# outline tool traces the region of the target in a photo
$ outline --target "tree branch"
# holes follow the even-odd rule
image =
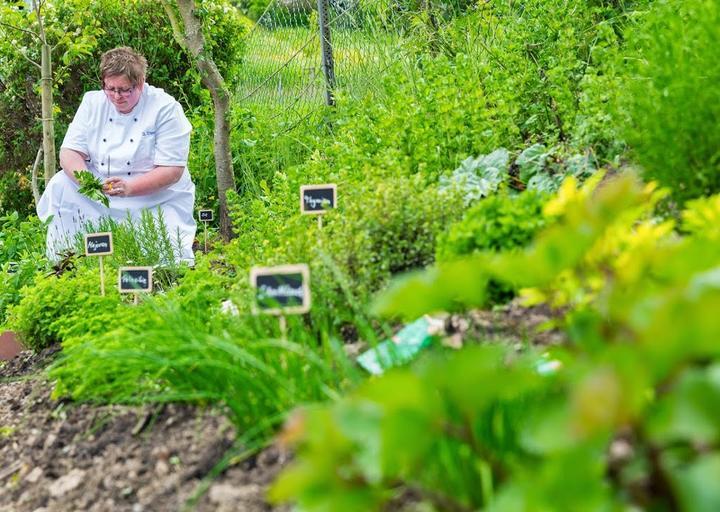
[[[41,9],[42,11],[42,6],[44,2],[41,0],[37,2],[33,0],[32,5],[36,15],[38,23],[39,33],[39,38],[43,44],[47,44],[44,28],[43,19]]]
[[[0,26],[4,26],[4,27],[24,33],[25,33],[31,36],[40,40],[40,38],[38,34],[30,30],[14,26],[4,22],[0,21]]]
[[[41,65],[28,57],[25,52],[24,52],[9,38],[6,39],[12,47],[30,63],[40,69],[41,69]],[[4,26],[13,29],[17,29],[17,27],[0,22],[0,26]],[[30,33],[36,36],[36,34]],[[22,30],[21,28],[17,30]]]

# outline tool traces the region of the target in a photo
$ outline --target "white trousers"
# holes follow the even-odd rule
[[[37,206],[38,217],[44,222],[52,215],[47,234],[47,256],[52,261],[58,260],[58,255],[75,245],[76,234],[87,232],[87,224],[95,225],[103,218],[110,218],[117,222],[126,222],[129,216],[133,223],[140,221],[142,210],[147,210],[157,218],[158,210],[162,211],[163,220],[168,232],[169,239],[175,250],[176,261],[194,262],[192,247],[196,230],[196,224],[193,216],[195,188],[186,169],[181,180],[165,189],[150,195],[124,198],[120,197],[110,197],[110,207],[108,208],[78,192],[79,186],[75,183],[62,171],[55,174],[48,184]]]

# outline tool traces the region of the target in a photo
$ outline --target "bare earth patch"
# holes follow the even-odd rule
[[[173,404],[151,408],[120,406],[98,406],[54,401],[50,398],[51,386],[37,369],[49,356],[24,354],[0,367],[0,512],[105,511],[182,511],[187,501],[196,491],[199,484],[233,444],[235,434],[230,422],[216,410]],[[196,505],[186,509],[202,511],[263,511],[274,510],[265,501],[266,488],[288,458],[273,447],[256,456],[229,469],[215,480]]]

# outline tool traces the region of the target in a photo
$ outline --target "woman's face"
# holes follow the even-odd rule
[[[103,88],[106,94],[109,99],[120,113],[129,113],[139,102],[144,84],[144,80],[134,86],[129,79],[123,75],[104,77],[103,84]]]

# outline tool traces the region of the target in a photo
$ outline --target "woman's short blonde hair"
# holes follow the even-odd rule
[[[144,56],[129,47],[119,47],[110,50],[102,54],[100,62],[100,75],[103,82],[106,77],[119,76],[125,76],[133,85],[137,85],[145,79],[147,68],[147,62]]]

